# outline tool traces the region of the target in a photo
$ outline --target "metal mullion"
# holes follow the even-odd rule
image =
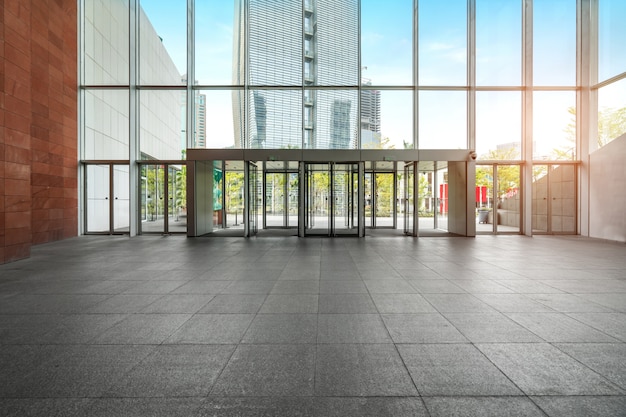
[[[114,234],[114,173],[113,164],[108,164],[109,168],[109,226],[109,233],[110,235]]]
[[[283,195],[283,228],[288,228],[289,226],[288,222],[289,216],[289,211],[288,213],[289,207],[288,208],[289,200],[289,175],[286,170],[282,174],[284,178]]]

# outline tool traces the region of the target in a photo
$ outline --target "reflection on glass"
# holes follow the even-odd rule
[[[248,138],[241,137],[242,130],[235,131],[235,147],[275,149],[292,149],[301,148],[302,134],[302,126],[303,102],[301,90],[249,90],[248,95]],[[240,100],[244,95],[236,92],[237,101],[233,103],[235,115],[243,114],[244,103]]]
[[[238,13],[235,19],[235,51],[234,62],[237,67],[233,68],[233,72],[242,75],[243,66],[248,65],[249,81],[251,85],[302,85],[303,41],[303,34],[302,29],[304,20],[301,0],[288,0],[282,1],[250,0],[248,14],[249,18],[248,35],[248,62],[246,63],[245,51],[243,47],[243,14]],[[314,32],[312,21],[310,30]],[[208,65],[216,65],[209,60]],[[237,84],[244,84],[243,79]]]
[[[384,2],[376,1],[361,1],[361,52],[362,76],[370,81],[372,85],[412,85],[412,57],[413,32],[412,28],[413,0],[389,0]]]
[[[478,91],[476,95],[476,151],[480,160],[515,160],[521,158],[521,92],[496,92]]]
[[[352,149],[356,148],[357,111],[358,107],[358,93],[354,90],[320,90],[316,92],[315,107],[314,106],[315,120],[314,128],[312,132],[312,142],[304,144],[307,148],[316,149]]]
[[[572,91],[549,92],[545,91],[533,92],[533,160],[572,160],[576,158],[576,93]]]
[[[413,149],[413,129],[412,125],[413,109],[413,91],[397,91],[368,89],[361,92],[361,149]]]
[[[104,90],[90,89],[85,92],[84,114],[85,120],[84,154],[83,158],[89,160],[105,160],[112,159],[127,160],[129,156],[129,95],[128,90]]]
[[[467,0],[427,1],[420,0],[419,6],[419,85],[451,85],[458,86],[467,84]]]
[[[142,159],[166,159],[174,160],[184,158],[183,152],[186,148],[185,121],[185,101],[186,94],[185,90],[140,90],[140,146]]]
[[[141,0],[139,30],[139,51],[140,83],[152,85],[180,85],[186,77],[186,47],[187,26],[186,21],[187,11],[186,2],[174,1],[168,2],[156,0]]]
[[[311,0],[313,7],[305,11],[305,16],[310,13],[313,21],[313,31],[312,35],[305,34],[305,38],[311,38],[315,48],[314,58],[310,60],[312,65],[315,78],[313,84],[326,86],[330,85],[353,86],[358,85],[358,51],[359,47],[358,40],[358,0]],[[298,48],[298,54],[302,53],[302,40]],[[295,1],[300,4],[300,0]]]
[[[600,82],[622,73],[626,71],[626,55],[624,52],[624,45],[626,38],[626,4],[623,0],[599,0],[598,11],[599,16],[598,29],[598,56],[599,60],[598,77]]]
[[[186,233],[187,229],[187,182],[186,184],[187,170],[186,165],[169,165],[169,199],[170,203],[169,207],[168,226],[168,230],[172,233],[177,232],[182,233]]]
[[[626,133],[626,79],[621,80],[605,86],[598,90],[598,147],[603,146],[620,136]]]
[[[558,86],[572,86],[576,84],[576,0],[533,0],[533,81],[534,85]]]
[[[522,5],[520,0],[476,0],[476,85],[505,86],[521,86],[521,40],[522,32],[521,21]]]
[[[467,149],[467,96],[465,91],[419,91],[419,134],[418,141],[420,149]]]
[[[129,7],[128,2],[104,0],[85,0],[84,5],[85,18],[84,23],[84,47],[85,85],[128,85],[129,81]]]

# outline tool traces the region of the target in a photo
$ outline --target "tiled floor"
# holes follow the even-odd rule
[[[475,238],[255,238],[198,238],[145,236],[130,239],[122,237],[82,237],[35,247],[30,259],[0,266],[0,415],[5,416],[512,416],[626,416],[626,245],[575,237],[480,236]]]

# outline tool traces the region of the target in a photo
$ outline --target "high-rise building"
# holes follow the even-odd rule
[[[327,0],[287,1],[251,0],[248,4],[248,46],[243,48],[243,0],[239,0],[235,13],[233,83],[239,85],[248,84],[248,89],[235,91],[233,103],[236,147],[251,148],[296,148],[327,149],[356,147],[358,96],[355,90],[341,90],[340,86],[356,85],[358,78],[358,9],[356,0]],[[243,133],[243,115],[247,115],[248,136]],[[280,90],[271,88],[280,85]],[[284,87],[293,85],[293,90]],[[332,85],[340,88],[329,89]]]
[[[360,117],[361,139],[361,146],[364,148],[379,148],[381,145],[381,94],[379,90],[363,89],[361,92],[361,110]],[[367,86],[372,86],[371,80],[367,79],[362,79],[362,85]]]

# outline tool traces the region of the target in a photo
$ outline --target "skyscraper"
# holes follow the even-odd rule
[[[239,0],[235,12],[234,57],[233,84],[249,86],[244,91],[238,90],[233,93],[233,106],[235,125],[235,143],[237,147],[252,148],[304,148],[319,149],[350,148],[356,145],[354,132],[358,129],[357,119],[358,99],[356,90],[342,88],[358,86],[358,5],[356,0],[289,0],[282,1],[262,0],[249,0],[248,7],[247,43],[242,41],[246,32],[243,26],[243,0]],[[247,123],[243,124],[243,114],[247,114]],[[243,125],[247,126],[248,134],[244,133]]]

